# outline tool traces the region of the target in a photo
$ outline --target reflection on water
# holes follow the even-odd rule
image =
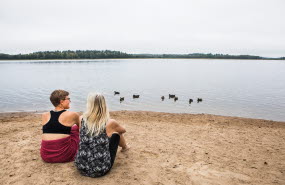
[[[223,115],[268,119],[285,121],[285,82],[285,61],[239,60],[182,59],[113,59],[109,60],[92,60],[14,61],[0,61],[0,112],[15,111],[39,111],[52,109],[49,99],[50,93],[55,89],[65,89],[71,93],[73,111],[81,111],[85,110],[85,100],[88,92],[96,91],[104,94],[111,110],[143,110],[182,113],[205,113]],[[176,102],[168,98],[168,94],[174,94],[179,98]],[[133,99],[133,94],[139,94],[141,98]],[[120,91],[120,95],[113,96],[115,90]],[[196,101],[198,97],[203,98],[201,104]],[[120,103],[119,97],[125,97],[124,101]],[[189,103],[191,97],[194,101],[190,106]],[[165,100],[160,100],[164,94]]]

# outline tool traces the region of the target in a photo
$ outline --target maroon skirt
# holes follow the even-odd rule
[[[79,128],[77,125],[73,125],[75,126],[72,126],[70,136],[69,136],[65,138],[54,140],[42,140],[41,145],[40,153],[42,158],[45,162],[52,163],[60,163],[73,161],[77,152],[79,144]]]

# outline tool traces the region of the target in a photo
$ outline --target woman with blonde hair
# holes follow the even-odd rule
[[[93,177],[99,177],[104,175],[110,171],[114,163],[118,146],[122,147],[122,152],[127,151],[130,147],[126,143],[125,139],[123,135],[126,131],[122,126],[120,126],[116,120],[110,118],[109,112],[106,103],[104,96],[98,93],[89,93],[87,100],[87,108],[85,113],[80,117],[81,123],[79,124],[80,130],[80,136],[79,149],[75,158],[75,165],[82,175]]]

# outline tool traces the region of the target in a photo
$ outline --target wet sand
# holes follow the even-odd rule
[[[0,184],[68,184],[72,185],[83,184],[89,185],[100,184],[153,184],[157,185],[166,184],[192,184],[211,185],[220,184],[224,185],[233,184],[285,184],[285,122],[277,122],[265,120],[230,117],[201,114],[180,114],[134,111],[115,111],[110,116],[126,127],[127,131],[125,137],[132,147],[127,153],[118,152],[115,163],[109,174],[103,177],[94,179],[80,175],[73,163],[51,164],[43,162],[39,153],[41,137],[41,115],[33,113],[0,113],[0,135],[1,139],[0,150],[1,169],[0,174]]]

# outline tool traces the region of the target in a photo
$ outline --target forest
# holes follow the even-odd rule
[[[197,58],[218,59],[250,59],[273,60],[284,60],[285,57],[273,58],[264,57],[249,55],[237,55],[221,54],[203,53],[181,54],[130,54],[123,52],[119,51],[103,50],[78,50],[74,51],[70,50],[64,51],[43,51],[35,52],[27,54],[17,54],[15,55],[0,53],[0,60],[27,60],[25,59],[31,60],[36,59],[34,60],[51,59],[104,59],[127,58]]]

